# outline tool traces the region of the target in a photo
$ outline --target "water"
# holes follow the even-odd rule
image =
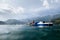
[[[38,28],[25,25],[0,25],[0,40],[60,40],[60,29],[59,31],[60,26],[53,26],[53,29],[52,27],[48,28]]]

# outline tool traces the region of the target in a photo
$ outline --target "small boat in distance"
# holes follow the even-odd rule
[[[36,22],[32,21],[34,22],[30,23],[31,26],[53,26],[53,23],[51,22],[39,21],[41,22]]]

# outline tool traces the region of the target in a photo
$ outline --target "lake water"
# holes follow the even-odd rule
[[[60,26],[53,26],[49,28],[38,28],[30,26],[24,25],[0,25],[0,40],[60,40]]]

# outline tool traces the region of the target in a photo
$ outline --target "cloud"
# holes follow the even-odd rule
[[[24,13],[24,8],[20,6],[19,7],[15,7],[9,4],[5,3],[0,3],[0,10],[1,12],[3,8],[4,10],[8,10],[12,11],[14,13]]]
[[[58,2],[58,0],[54,0],[57,2]]]
[[[33,1],[32,0],[29,0],[29,1],[26,0],[26,1],[22,0],[22,3],[21,0],[16,0],[16,2],[14,1],[14,2],[11,0],[8,1],[8,3],[6,3],[6,1],[5,2],[3,2],[2,3],[0,2],[0,14],[2,17],[1,17],[2,20],[4,19],[3,17],[5,17],[5,19],[9,19],[9,18],[11,19],[12,18],[12,19],[27,19],[27,18],[37,17],[37,16],[39,17],[43,15],[47,15],[50,14],[50,11],[51,13],[55,13],[55,11],[58,12],[58,10],[55,9],[60,8],[59,5],[60,3],[59,3],[59,0],[58,1],[57,0],[39,0],[38,2],[37,0],[33,0]],[[52,1],[53,3],[50,2]],[[52,12],[54,10],[54,12]],[[14,4],[14,5],[13,4]],[[47,12],[48,11],[48,12]],[[2,18],[3,18],[3,19]]]
[[[60,1],[58,0],[51,0],[51,3],[58,3]]]
[[[24,8],[22,7],[16,7],[18,8],[14,8],[11,10],[15,13],[24,13]]]
[[[49,8],[49,4],[47,0],[44,0],[43,3],[43,7]]]
[[[9,4],[5,3],[0,3],[0,14],[1,18],[0,16],[1,20],[6,19],[12,18],[13,20],[15,18],[16,19],[23,15],[24,11],[24,8],[20,6],[16,7],[13,6]],[[5,17],[5,18],[4,19],[4,17]]]
[[[7,9],[5,10],[9,9],[9,5],[4,3],[0,3],[0,9]]]
[[[42,2],[44,0],[39,0]]]

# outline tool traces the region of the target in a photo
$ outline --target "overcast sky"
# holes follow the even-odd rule
[[[0,20],[14,19],[20,19],[18,20],[24,19],[36,17],[39,17],[47,15],[52,15],[56,14],[60,12],[60,0],[0,0]]]

